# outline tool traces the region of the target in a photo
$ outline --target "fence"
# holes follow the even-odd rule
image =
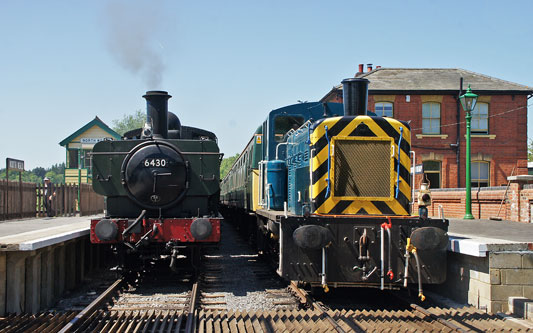
[[[26,182],[22,182],[22,186],[16,181],[0,180],[0,220],[7,220],[11,219],[46,216],[44,192],[44,188],[43,184],[39,184]],[[77,214],[84,215],[89,215],[103,212],[104,206],[104,197],[97,194],[93,191],[91,184],[81,184],[80,193],[80,201],[78,206],[78,186],[73,184],[60,184],[53,187],[56,194],[52,199],[51,206],[55,216],[72,216]]]

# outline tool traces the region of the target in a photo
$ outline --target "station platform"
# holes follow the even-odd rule
[[[106,258],[112,257],[107,249],[97,246],[92,246],[89,239],[90,220],[96,216],[40,218],[4,221],[0,223],[0,317],[10,313],[36,313],[51,306],[62,297],[63,293],[74,288],[82,283],[86,274],[102,267],[108,264]]]
[[[533,224],[508,221],[450,219],[447,270],[447,278],[445,284],[436,287],[439,293],[446,295],[459,302],[471,304],[492,313],[505,312],[514,312],[520,315],[527,313],[527,303],[533,301]]]
[[[448,235],[450,236],[449,251],[473,256],[484,257],[490,252],[499,251],[522,251],[533,250],[533,224],[510,221],[497,221],[485,219],[470,220],[456,219],[449,219],[450,222]]]
[[[89,234],[90,224],[90,220],[99,216],[88,216],[74,217],[60,217],[31,219],[6,221],[0,223],[0,251],[31,251],[87,235]]]

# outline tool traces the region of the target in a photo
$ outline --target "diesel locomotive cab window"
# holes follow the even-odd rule
[[[284,138],[286,133],[290,130],[299,128],[304,122],[304,116],[290,116],[284,115],[275,117],[274,122],[274,136],[276,142],[281,142],[285,141]]]

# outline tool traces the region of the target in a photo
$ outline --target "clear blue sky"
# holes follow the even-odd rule
[[[227,156],[240,152],[268,111],[301,100],[316,101],[344,78],[353,76],[359,63],[371,63],[385,67],[420,67],[461,68],[533,87],[533,24],[531,20],[533,1],[369,1],[93,1],[1,1],[0,9],[0,167],[5,167],[5,157],[25,159],[27,169],[64,162],[65,153],[59,142],[97,116],[111,126],[112,120],[146,107],[142,96],[146,90],[165,89],[173,96],[168,107],[179,116],[183,124],[208,129],[217,134],[222,152]],[[529,107],[529,137],[533,137],[532,111]]]

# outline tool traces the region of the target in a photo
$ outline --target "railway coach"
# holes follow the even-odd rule
[[[368,79],[352,78],[343,81],[343,103],[302,103],[273,110],[258,128],[222,182],[221,189],[221,211],[225,218],[233,221],[256,242],[259,252],[272,259],[281,277],[328,290],[332,287],[349,287],[364,286],[385,289],[397,289],[412,283],[418,284],[420,297],[424,298],[421,285],[442,283],[446,277],[447,220],[428,218],[423,206],[431,203],[428,192],[420,202],[422,216],[411,215],[412,203],[410,127],[407,122],[385,117],[367,115]]]

